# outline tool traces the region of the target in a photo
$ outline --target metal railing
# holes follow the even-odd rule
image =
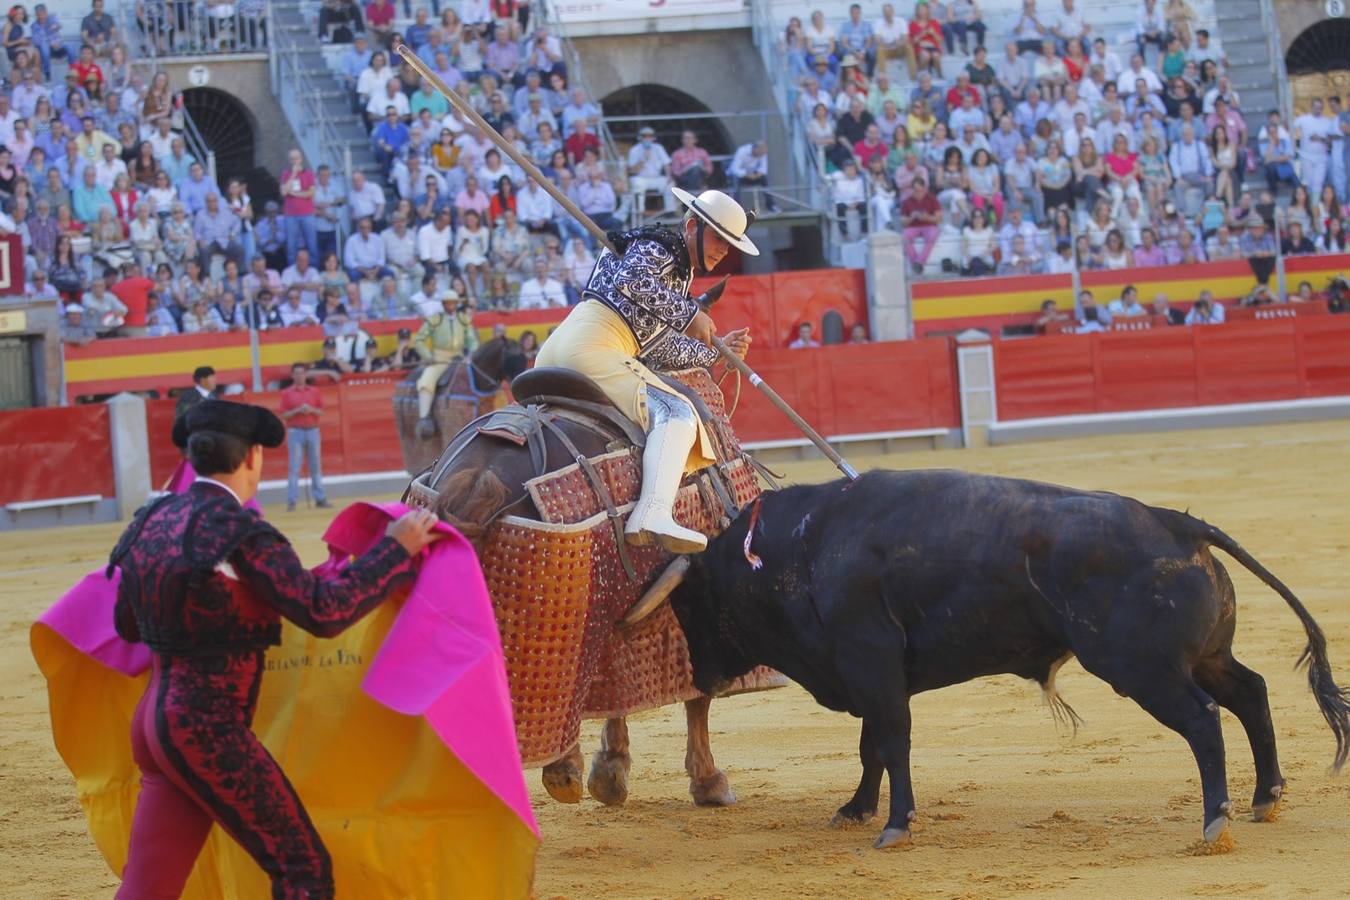
[[[269,74],[273,93],[282,107],[306,158],[314,166],[327,162],[344,185],[350,184],[353,169],[350,143],[340,130],[324,100],[324,90],[332,91],[332,84],[321,85],[306,70],[301,58],[301,47],[285,27],[276,27],[271,0],[267,0],[268,19],[274,23],[269,46]]]
[[[209,3],[190,0],[145,0],[140,3],[125,2],[121,5],[122,31],[133,51],[133,55],[142,59],[191,55],[253,53],[266,51],[270,16],[263,0],[244,0]]]
[[[533,5],[533,16],[548,25],[551,34],[560,41],[567,69],[567,80],[569,87],[580,87],[588,98],[600,111],[600,120],[596,123],[595,132],[602,146],[602,163],[608,169],[611,179],[626,179],[626,170],[606,118],[600,105],[600,101],[587,80],[581,58],[573,40],[568,33],[552,0],[538,0]]]
[[[1278,108],[1284,122],[1291,122],[1293,117],[1292,98],[1290,90],[1288,73],[1282,48],[1278,22],[1273,6],[1273,0],[1261,0],[1260,4],[1262,25],[1266,37],[1272,78],[1274,78]]]

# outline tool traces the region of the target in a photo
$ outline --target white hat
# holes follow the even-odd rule
[[[73,302],[65,305],[64,312],[68,314],[73,312],[83,314],[86,310],[82,304]]]
[[[718,190],[707,190],[696,196],[678,187],[672,187],[672,193],[682,204],[711,226],[718,235],[742,252],[751,256],[759,256],[759,250],[745,233],[753,220],[733,198]]]
[[[452,288],[447,288],[441,292],[440,301],[443,303],[452,302],[456,302],[460,300],[460,296],[457,291]]]

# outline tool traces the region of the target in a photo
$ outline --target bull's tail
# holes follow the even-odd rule
[[[1309,612],[1291,590],[1252,556],[1235,539],[1213,526],[1186,515],[1193,528],[1198,526],[1206,542],[1224,551],[1283,598],[1303,625],[1308,641],[1296,665],[1308,664],[1308,681],[1318,706],[1334,735],[1337,747],[1332,769],[1338,772],[1350,756],[1350,692],[1334,683],[1324,633]]]

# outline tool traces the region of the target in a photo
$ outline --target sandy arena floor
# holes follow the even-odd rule
[[[1200,833],[1199,785],[1193,758],[1182,740],[1070,662],[1059,678],[1062,691],[1087,722],[1075,738],[1057,731],[1034,685],[1012,678],[992,679],[921,696],[914,701],[913,767],[919,814],[913,847],[881,854],[869,848],[882,823],[854,830],[830,830],[826,822],[857,784],[857,721],[819,708],[798,688],[717,702],[712,710],[713,750],[739,796],[739,806],[723,810],[695,810],[685,793],[683,716],[674,708],[631,719],[633,763],[630,803],[621,809],[553,804],[528,772],[545,838],[538,860],[538,894],[543,898],[980,897],[1344,897],[1350,890],[1350,779],[1326,774],[1334,746],[1301,674],[1291,669],[1305,638],[1285,603],[1234,563],[1225,562],[1237,585],[1240,617],[1235,654],[1267,679],[1288,791],[1280,822],[1259,825],[1246,821],[1253,783],[1252,759],[1238,721],[1224,712],[1237,850],[1223,857],[1195,858],[1187,852]],[[853,460],[858,466],[950,466],[1132,494],[1147,502],[1190,510],[1227,530],[1294,589],[1327,632],[1340,683],[1350,683],[1350,617],[1343,555],[1350,549],[1350,482],[1344,474],[1350,425],[1329,423],[1086,440]],[[49,740],[45,688],[28,651],[28,623],[66,587],[107,557],[117,525],[0,535],[0,896],[20,898],[110,897],[117,884],[91,844],[69,777]],[[314,562],[326,515],[269,511]],[[826,463],[791,467],[797,481],[833,477]],[[595,750],[597,722],[583,736],[586,754]]]

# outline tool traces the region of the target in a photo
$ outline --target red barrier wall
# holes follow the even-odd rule
[[[750,361],[757,372],[820,433],[831,436],[936,428],[959,428],[959,405],[953,354],[946,340],[915,341],[827,347],[816,350],[754,350]],[[802,437],[793,425],[752,386],[743,382],[733,424],[743,443]],[[735,390],[733,375],[722,381],[730,403]]]
[[[105,405],[62,408],[54,407],[0,412],[0,504],[94,494],[112,497],[115,493],[108,410]]]
[[[1350,394],[1350,316],[1315,316],[1231,323],[1221,326],[1042,337],[1032,340],[994,342],[999,418],[1004,421],[1028,418],[1291,399],[1306,397]]]

